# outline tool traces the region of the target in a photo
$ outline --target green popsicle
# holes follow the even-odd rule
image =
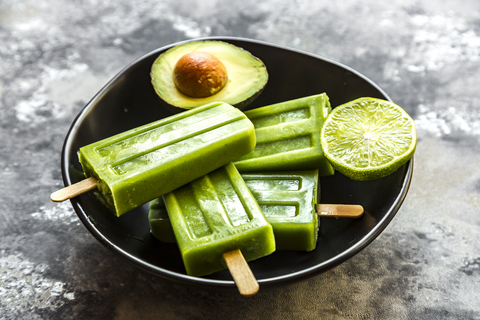
[[[164,196],[165,203],[188,276],[201,276],[210,274],[226,268],[223,254],[239,249],[247,262],[271,254],[275,249],[275,241],[272,226],[268,223],[254,198],[243,180],[234,165],[230,163],[184,186],[169,193]]]
[[[276,242],[277,250],[287,250],[310,251],[316,248],[318,233],[319,219],[316,211],[317,197],[319,191],[318,174],[318,170],[311,170],[309,171],[241,174],[244,180],[254,196],[261,208],[268,221],[273,226]]]
[[[246,116],[254,123],[257,144],[254,150],[234,162],[235,165],[240,172],[257,172],[319,169],[319,176],[333,175],[334,170],[325,157],[320,144],[320,133],[324,122],[331,110],[329,99],[326,93],[320,94],[292,100],[250,110],[245,112]]]
[[[263,212],[267,220],[272,226],[274,231],[277,250],[293,250],[310,251],[316,248],[319,221],[315,206],[319,189],[318,176],[318,170],[309,170],[311,171],[268,173],[261,173],[241,174],[244,180]],[[169,227],[168,216],[164,215],[160,218],[155,218],[158,213],[158,203],[162,202],[160,198],[152,202],[149,214],[149,221],[152,235],[159,240],[165,242],[175,242],[173,232]]]
[[[320,185],[318,179],[318,170],[311,170],[307,171],[268,173],[258,173],[242,174],[243,179],[256,199],[268,221],[273,226],[277,250],[291,250],[310,251],[316,248],[318,229],[320,222],[318,216],[327,217],[360,218],[363,214],[363,207],[359,205],[325,204],[318,204],[317,198],[320,191]],[[176,240],[172,229],[168,227],[170,223],[166,214],[160,218],[163,225],[159,225],[157,219],[154,218],[156,210],[151,208],[159,205],[154,201],[150,210],[149,219],[151,231],[154,237],[164,242],[173,242],[165,239]]]
[[[118,216],[134,208],[169,192],[230,162],[251,151],[255,145],[255,135],[252,123],[241,111],[225,103],[217,102],[183,112],[91,144],[80,149],[78,155],[86,176],[96,178],[97,186],[104,203]]]
[[[170,243],[176,243],[175,237],[165,204],[163,198],[164,197],[159,197],[154,200],[150,202],[148,217],[151,232],[154,237],[163,242]]]

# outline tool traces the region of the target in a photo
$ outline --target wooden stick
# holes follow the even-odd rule
[[[316,209],[319,216],[324,217],[336,217],[353,218],[357,218],[362,216],[364,212],[364,208],[360,205],[352,205],[330,204],[317,204]]]
[[[247,296],[251,296],[257,293],[259,289],[259,285],[249,266],[240,250],[237,249],[223,254],[223,257],[241,295]]]
[[[66,200],[71,199],[88,191],[95,189],[97,186],[97,181],[93,176],[76,183],[52,193],[50,197],[52,201],[57,202],[62,202]]]

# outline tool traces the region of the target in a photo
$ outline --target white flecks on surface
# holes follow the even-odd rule
[[[38,19],[32,19],[22,23],[18,23],[16,26],[16,29],[21,32],[25,32],[34,30],[37,32],[41,30],[46,30],[47,26],[42,19],[36,18]]]
[[[75,298],[74,292],[67,292],[69,293],[65,293],[64,296],[66,299],[70,300],[74,300]]]
[[[23,258],[21,254],[14,254],[6,255],[4,249],[0,253],[0,299],[2,307],[6,311],[19,315],[35,309],[49,309],[53,310],[64,304],[65,299],[74,300],[74,292],[65,292],[64,283],[60,281],[49,279],[44,275],[49,267],[43,264],[35,264]]]
[[[68,114],[69,109],[53,100],[50,96],[49,88],[51,83],[66,81],[74,78],[80,74],[88,70],[88,65],[81,63],[74,63],[75,57],[69,59],[69,66],[64,69],[56,69],[48,66],[44,66],[39,87],[35,87],[36,83],[24,80],[18,83],[19,90],[24,92],[30,98],[19,101],[15,107],[16,118],[22,122],[35,124],[39,124],[43,123],[51,118],[58,119]]]
[[[60,203],[55,203],[53,207],[41,206],[38,211],[31,214],[32,218],[45,221],[59,221],[67,225],[74,224],[80,224],[79,220],[69,202],[58,202]]]
[[[417,129],[420,135],[424,134],[438,137],[442,137],[454,134],[462,134],[478,138],[480,141],[480,112],[474,108],[469,106],[465,103],[458,103],[455,105],[453,104],[445,109],[439,108],[432,110],[428,107],[422,104],[418,106],[419,113],[416,117],[415,121]]]
[[[184,33],[188,38],[198,38],[208,36],[210,33],[210,28],[206,27],[202,29],[196,21],[186,18],[179,16],[175,16],[172,20],[174,29]]]
[[[416,15],[411,17],[411,22],[414,30],[411,51],[408,53],[404,63],[406,69],[412,72],[417,72],[429,70],[433,71],[441,68],[448,64],[464,62],[476,62],[480,60],[480,37],[474,30],[469,28],[468,24],[464,20],[460,19],[456,16],[442,15],[429,16],[425,15]]]
[[[15,107],[16,117],[19,121],[28,123],[37,124],[42,123],[48,120],[51,116],[55,117],[59,117],[61,114],[61,108],[58,104],[53,101],[49,101],[47,94],[40,89],[33,93],[31,97],[27,100],[23,100],[18,103]]]

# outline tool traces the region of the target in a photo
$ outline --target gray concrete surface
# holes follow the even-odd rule
[[[480,92],[480,3],[476,0],[454,1],[413,0],[305,1],[258,0],[202,1],[125,1],[0,0],[0,319],[480,319]],[[333,270],[296,285],[257,294],[249,299],[191,290],[170,284],[134,268],[99,244],[82,225],[68,202],[57,204],[50,202],[49,194],[61,186],[60,157],[63,140],[76,114],[105,83],[126,65],[151,50],[174,42],[204,36],[239,36],[262,40],[311,52],[343,63],[359,71],[377,83],[415,119],[418,130],[418,144],[412,185],[403,206],[393,221],[379,237],[361,253]]]

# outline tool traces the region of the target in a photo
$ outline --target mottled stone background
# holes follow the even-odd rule
[[[257,0],[201,1],[185,0],[130,1],[124,0],[0,0],[0,319],[480,319],[480,30],[480,2],[476,0],[450,1],[419,0],[305,1]],[[394,220],[372,244],[352,259],[332,270],[302,283],[272,291],[262,292],[251,298],[194,291],[162,281],[131,266],[98,243],[80,223],[68,202],[57,204],[50,202],[49,194],[61,186],[60,153],[67,130],[77,113],[106,82],[130,62],[156,48],[185,39],[216,35],[249,37],[308,51],[343,63],[361,72],[378,84],[413,116],[418,128],[418,140],[413,181],[407,199]]]

